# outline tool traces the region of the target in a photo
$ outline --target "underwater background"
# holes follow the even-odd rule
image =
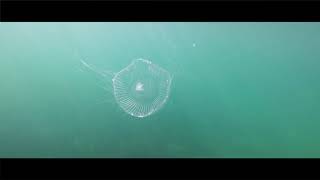
[[[0,23],[0,157],[105,157],[109,158],[152,157],[224,158],[287,157],[320,157],[320,23],[252,23],[236,22],[187,23],[47,23]],[[173,76],[169,97],[166,103],[160,110],[145,118],[136,118],[125,113],[114,100],[112,84],[112,74],[120,71],[137,58],[147,59],[167,70]],[[90,64],[109,75],[104,76],[83,66],[81,59]]]

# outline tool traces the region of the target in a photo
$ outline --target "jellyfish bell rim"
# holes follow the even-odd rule
[[[137,59],[133,59],[131,63],[139,62],[140,61],[144,62],[148,64],[152,64],[152,61],[148,60],[149,59],[139,58],[135,58]]]

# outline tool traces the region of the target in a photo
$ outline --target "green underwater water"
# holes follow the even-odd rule
[[[268,157],[320,157],[320,23],[214,23],[144,23],[0,23],[0,157],[147,157],[187,157],[191,158]],[[114,100],[111,74],[118,72],[137,58],[147,59],[167,70],[173,76],[170,94],[166,104],[157,112],[145,118],[136,118],[125,113]],[[83,66],[81,59],[103,71],[110,72],[108,76],[104,76]]]

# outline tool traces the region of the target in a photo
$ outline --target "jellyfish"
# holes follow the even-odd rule
[[[169,96],[171,81],[171,77],[169,72],[157,65],[148,60],[142,59],[136,59],[130,64],[126,67],[114,75],[113,81],[114,95],[117,102],[122,109],[127,113],[133,116],[138,117],[145,117],[150,115],[157,111],[164,105],[167,100]]]
[[[115,100],[121,109],[128,114],[135,117],[139,118],[143,118],[149,116],[154,113],[160,110],[165,104],[169,97],[170,90],[172,78],[169,72],[160,66],[153,63],[149,60],[140,58],[134,60],[128,65],[116,73],[113,73],[112,81],[113,93]],[[102,75],[105,75],[95,67],[81,60],[82,64],[88,68]]]

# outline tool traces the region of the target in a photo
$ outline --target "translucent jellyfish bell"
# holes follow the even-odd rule
[[[170,73],[164,69],[159,66],[154,64],[150,61],[143,59],[137,59],[132,61],[129,65],[114,75],[113,84],[114,94],[116,101],[123,110],[127,113],[133,116],[138,117],[145,117],[150,115],[159,110],[164,105],[167,100],[169,96],[170,88],[172,79]]]

